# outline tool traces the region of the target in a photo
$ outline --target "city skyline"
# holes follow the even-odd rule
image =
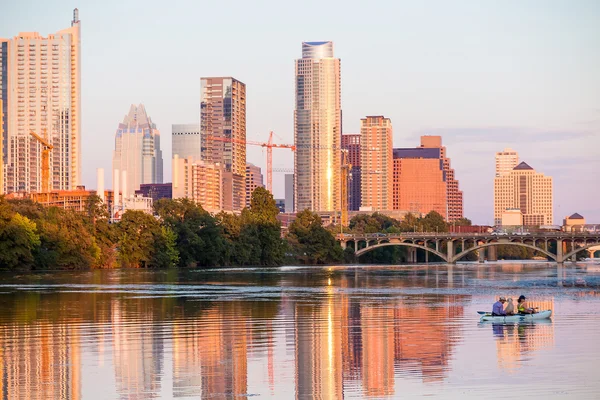
[[[556,4],[543,8],[540,3],[516,6],[517,2],[506,2],[503,7],[487,6],[475,9],[469,1],[451,5],[439,4],[435,12],[410,4],[389,4],[390,12],[403,11],[399,28],[380,28],[362,39],[334,21],[328,26],[324,17],[318,17],[309,29],[292,24],[277,37],[270,37],[278,50],[268,61],[250,59],[243,43],[260,41],[266,32],[256,31],[236,44],[229,36],[206,45],[211,49],[235,45],[236,52],[226,57],[196,59],[187,54],[184,64],[173,65],[155,85],[145,85],[148,74],[165,67],[160,59],[136,75],[126,65],[106,66],[122,51],[132,51],[129,41],[139,39],[139,35],[128,37],[122,32],[108,32],[109,15],[92,4],[80,9],[83,26],[82,74],[83,128],[83,185],[95,188],[95,167],[109,168],[111,139],[101,132],[112,131],[115,118],[122,116],[123,104],[142,102],[153,110],[153,118],[163,133],[171,124],[197,120],[198,77],[224,74],[236,76],[249,85],[248,139],[263,139],[270,128],[281,135],[284,142],[292,143],[293,84],[290,77],[299,42],[309,39],[334,39],[337,54],[344,62],[342,100],[344,132],[357,132],[360,116],[383,113],[394,121],[394,147],[411,147],[421,134],[442,135],[465,196],[465,216],[483,224],[493,222],[493,200],[494,153],[508,146],[518,151],[522,158],[554,178],[555,194],[555,222],[577,211],[591,221],[600,219],[600,212],[592,201],[598,192],[593,175],[586,172],[599,165],[595,150],[599,139],[594,133],[600,123],[599,96],[600,80],[595,72],[600,63],[599,56],[591,51],[599,42],[595,21],[600,13],[598,4],[586,1],[569,8]],[[76,4],[44,5],[40,4],[40,16],[31,15],[13,5],[6,8],[7,21],[0,32],[1,37],[12,37],[19,32],[39,31],[42,36],[63,28],[65,19]],[[392,40],[405,56],[399,65],[396,51],[381,56],[399,73],[389,74],[389,67],[361,61],[361,48],[367,44],[376,50],[388,46]],[[445,15],[458,16],[468,10],[470,21],[497,11],[489,29],[471,22],[460,29],[451,29]],[[169,30],[189,17],[181,11],[195,6],[190,4],[166,10],[161,23]],[[260,149],[248,150],[248,161],[264,168],[264,157]],[[275,197],[283,197],[283,176],[275,175]],[[274,166],[290,167],[290,157],[275,155]],[[109,3],[106,8],[117,25],[123,16],[115,15],[116,6]],[[423,32],[432,22],[439,23],[434,35]],[[511,23],[512,36],[500,37],[505,31],[499,27]],[[550,29],[558,20],[566,29],[558,33]],[[460,41],[473,36],[474,31],[482,35],[479,41]],[[387,39],[386,29],[396,30],[396,39]],[[134,53],[153,45],[150,37]],[[529,14],[544,15],[545,19],[528,20]],[[438,61],[443,68],[433,67],[423,61]],[[441,46],[439,32],[444,29],[448,30]],[[407,39],[416,35],[420,38],[413,44]],[[349,18],[355,17],[358,10],[349,10]],[[150,5],[147,12],[151,14],[159,11]],[[181,43],[189,45],[195,39],[189,38]],[[261,91],[269,94],[269,98],[259,95]],[[570,25],[577,28],[566,34]],[[171,149],[164,146],[166,156]],[[493,51],[486,50],[491,42]],[[363,82],[368,75],[371,83]],[[177,76],[168,72],[178,70]]]

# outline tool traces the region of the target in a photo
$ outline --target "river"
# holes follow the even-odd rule
[[[408,398],[425,395],[446,398],[599,398],[600,322],[600,263],[554,264],[528,262],[501,262],[481,264],[395,266],[284,267],[275,269],[235,268],[216,270],[110,270],[0,275],[0,398],[5,399],[50,399],[239,398],[254,396],[279,399]],[[532,306],[553,310],[552,319],[535,323],[503,325],[479,322],[478,310],[489,310],[499,295],[515,298],[526,294]]]

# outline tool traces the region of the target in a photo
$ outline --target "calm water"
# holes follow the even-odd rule
[[[600,264],[588,263],[558,267],[552,264],[500,263],[392,267],[371,266],[310,268],[289,266],[274,270],[254,269],[230,269],[223,271],[100,271],[77,273],[54,273],[0,277],[0,389],[1,399],[47,399],[238,398],[257,396],[261,398],[409,398],[421,395],[458,398],[535,398],[600,398]],[[479,322],[478,310],[490,310],[495,296],[504,295],[516,299],[522,293],[530,298],[532,304],[555,311],[551,321],[520,325],[497,325]]]

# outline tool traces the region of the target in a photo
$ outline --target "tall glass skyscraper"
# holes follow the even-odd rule
[[[295,208],[299,211],[306,209],[314,211],[333,211],[340,210],[341,200],[340,180],[341,166],[341,135],[342,131],[341,102],[341,80],[340,59],[334,58],[333,42],[302,42],[302,58],[295,61],[295,79],[296,93],[294,119],[294,139],[296,147],[295,168]]]
[[[160,133],[146,112],[144,107],[141,103],[139,106],[131,105],[129,113],[119,125],[115,137],[115,149],[113,155],[113,171],[118,170],[122,173],[126,171],[126,182],[121,182],[122,185],[126,185],[126,193],[131,196],[140,188],[140,184],[163,183],[163,166],[162,153],[160,145]]]
[[[4,122],[2,139],[4,151],[2,160],[5,165],[5,189],[7,193],[20,191],[38,192],[42,190],[42,171],[45,166],[48,172],[48,190],[73,190],[80,184],[81,163],[80,40],[80,21],[75,8],[70,27],[44,37],[36,32],[22,32],[10,39],[0,39],[0,98],[3,104]],[[31,132],[52,146],[48,156],[48,164],[42,165],[43,144]]]

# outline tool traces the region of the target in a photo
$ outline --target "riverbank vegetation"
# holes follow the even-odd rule
[[[319,216],[307,210],[299,212],[296,218],[284,232],[277,218],[278,210],[271,194],[263,188],[257,188],[253,194],[250,207],[243,210],[239,215],[222,212],[214,216],[189,199],[165,199],[154,202],[154,216],[138,211],[126,210],[119,222],[110,223],[108,212],[98,197],[91,198],[84,213],[43,206],[28,200],[10,200],[0,197],[0,269],[11,270],[87,269],[94,268],[142,268],[248,266],[277,266],[285,263],[321,264],[347,262],[357,262],[352,245],[343,250],[334,237],[340,232],[351,233],[448,232],[448,225],[440,214],[432,212],[421,218],[409,213],[402,222],[379,213],[355,216],[344,230],[337,226],[324,227]],[[407,261],[407,247],[390,246],[376,249],[361,256],[360,262],[395,264]],[[531,254],[513,254],[515,246],[499,250],[499,255],[525,257]],[[442,261],[432,254],[428,254],[428,261]],[[418,251],[418,261],[424,261],[424,252]],[[459,224],[469,225],[471,221],[464,219]],[[476,254],[470,254],[468,259],[474,259]]]

